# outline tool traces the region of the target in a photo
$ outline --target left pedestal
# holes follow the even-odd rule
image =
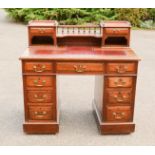
[[[25,123],[23,124],[23,128],[25,132],[25,133],[34,134],[54,134],[58,132],[59,130],[59,121],[57,109],[56,90],[56,75],[53,74],[54,71],[53,62],[35,61],[24,60],[23,62],[22,60],[23,78],[24,98],[25,118]]]

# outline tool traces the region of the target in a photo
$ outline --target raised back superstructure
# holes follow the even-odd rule
[[[50,20],[48,21],[44,20],[46,21],[33,21],[29,22],[29,27],[28,25],[29,31],[29,46],[38,46],[36,45],[42,46],[40,45],[49,46],[96,46],[100,47],[105,46],[129,46],[130,36],[130,28],[131,26],[129,22],[123,21],[111,21],[101,22],[100,25],[58,25],[58,23],[59,22]]]

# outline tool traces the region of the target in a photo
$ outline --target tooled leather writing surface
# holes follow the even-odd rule
[[[134,51],[129,48],[108,48],[88,47],[74,47],[76,46],[70,47],[41,47],[35,46],[37,47],[32,47],[28,48],[22,56],[21,59],[33,59],[37,58],[42,59],[51,59],[56,60],[68,59],[72,60],[72,59],[76,60],[77,59],[82,60],[80,59],[87,60],[127,60],[139,60],[139,59],[135,53],[134,52]]]

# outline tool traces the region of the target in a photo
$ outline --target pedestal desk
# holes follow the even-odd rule
[[[57,75],[67,75],[65,74],[74,75],[95,75],[95,87],[93,103],[93,110],[100,130],[102,134],[124,134],[133,132],[135,128],[135,124],[133,123],[134,107],[136,84],[138,63],[139,59],[134,52],[129,46],[130,38],[130,23],[123,21],[115,21],[103,22],[99,25],[84,26],[72,25],[60,25],[55,21],[33,21],[29,23],[28,30],[29,46],[22,56],[20,58],[22,62],[23,83],[24,93],[25,121],[23,125],[24,131],[27,133],[41,133],[39,134],[47,133],[56,134],[59,130],[59,115],[57,87]]]

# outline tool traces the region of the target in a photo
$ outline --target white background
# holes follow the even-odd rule
[[[0,147],[0,155],[53,155],[155,155],[155,147],[118,147],[120,146],[114,147],[91,147],[93,146],[87,147],[43,147],[39,146],[37,147]],[[151,8],[155,7],[155,0],[1,0],[0,3],[0,8],[72,8],[123,8]]]
[[[108,147],[97,147],[93,146],[85,147],[69,147],[65,146],[53,147],[45,147],[37,146],[39,147],[34,146],[36,147],[0,147],[0,154],[3,155],[154,155],[155,153],[155,148],[150,146],[150,147],[129,147],[115,147],[110,146]]]
[[[0,7],[3,8],[15,7],[18,8],[18,7],[25,8],[63,8],[72,8],[70,7],[77,8],[115,8],[115,7],[122,8],[151,8],[154,6],[155,8],[155,0],[0,0]]]

